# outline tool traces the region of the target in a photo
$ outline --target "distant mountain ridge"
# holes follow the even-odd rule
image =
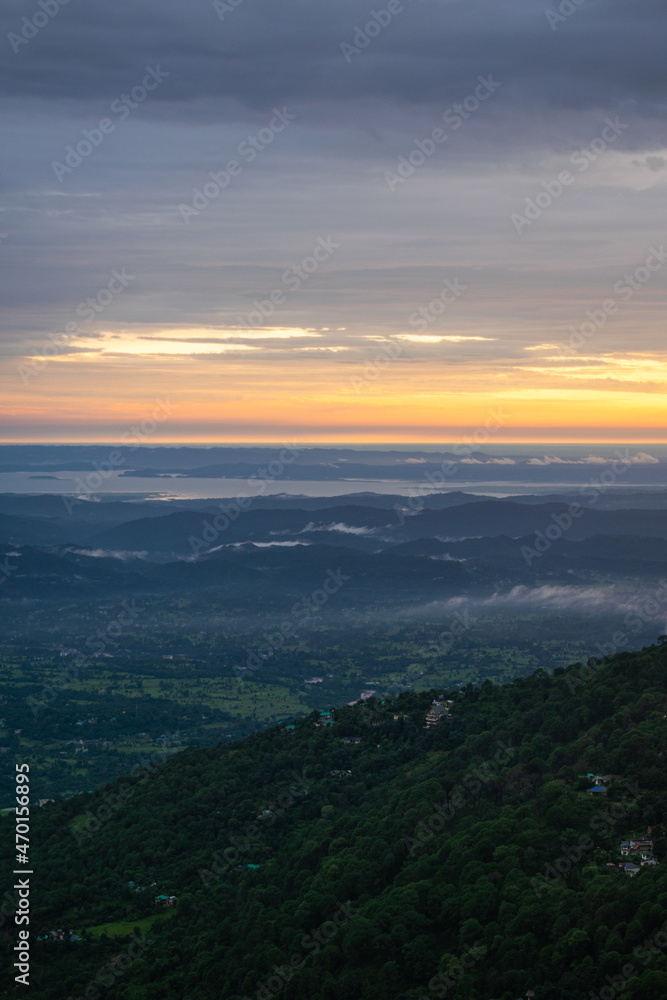
[[[363,603],[435,600],[550,582],[583,585],[600,574],[610,580],[659,574],[667,553],[667,510],[575,508],[560,502],[535,503],[474,497],[456,493],[441,508],[405,503],[389,506],[346,502],[347,498],[333,498],[305,508],[278,498],[265,498],[259,506],[249,502],[242,508],[231,500],[189,509],[187,503],[79,502],[69,515],[60,497],[0,498],[0,537],[9,563],[0,598],[48,597],[57,593],[57,578],[74,593],[114,595],[119,592],[169,594],[183,587],[191,591],[218,589],[226,600],[278,585],[291,594],[317,586],[317,577],[338,566],[354,581],[339,598],[343,607],[353,598]]]

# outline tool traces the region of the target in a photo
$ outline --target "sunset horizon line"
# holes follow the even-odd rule
[[[539,438],[531,439],[523,438],[476,442],[465,437],[423,441],[378,439],[370,440],[337,440],[303,439],[289,442],[304,447],[368,447],[389,446],[405,448],[432,447],[458,445],[471,445],[480,450],[514,445],[529,446],[600,446],[611,447],[619,445],[654,446],[667,444],[667,437],[652,439],[639,438],[560,439]],[[230,440],[208,439],[176,439],[165,441],[147,441],[139,443],[120,443],[118,437],[57,440],[40,438],[30,439],[0,439],[0,447],[27,446],[57,447],[62,446],[103,446],[129,447],[135,450],[153,448],[182,447],[252,447],[285,446],[285,437],[261,440],[237,439]]]

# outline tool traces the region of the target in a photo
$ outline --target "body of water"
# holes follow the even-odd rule
[[[89,498],[105,494],[119,498],[198,499],[285,494],[295,496],[332,497],[364,492],[416,496],[426,493],[460,491],[486,496],[501,497],[531,494],[541,495],[580,490],[582,483],[509,482],[500,480],[483,482],[458,481],[453,478],[441,488],[413,481],[389,480],[292,481],[279,479],[260,482],[264,489],[259,494],[257,479],[250,484],[247,479],[212,478],[144,478],[124,477],[117,471],[104,475],[102,486],[96,487],[99,474],[82,472],[61,472],[51,475],[42,475],[32,472],[0,473],[0,493],[65,495]],[[617,482],[613,488],[623,487],[636,491],[656,489],[664,492],[664,487],[648,486]]]

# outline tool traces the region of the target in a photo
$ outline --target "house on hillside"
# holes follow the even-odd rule
[[[635,837],[628,840],[624,840],[620,842],[620,852],[622,856],[627,856],[631,854],[647,855],[647,859],[653,856],[653,840],[647,837]]]
[[[576,775],[579,779],[586,780],[594,784],[605,785],[609,784],[611,781],[622,780],[624,776],[617,774],[602,774],[598,772],[586,772],[588,773]]]
[[[607,794],[607,787],[603,785],[597,785],[597,784],[586,790],[587,794],[595,797],[599,797]]]
[[[428,728],[449,717],[449,709],[446,703],[442,701],[436,701],[434,700],[430,706],[426,714],[426,727]]]

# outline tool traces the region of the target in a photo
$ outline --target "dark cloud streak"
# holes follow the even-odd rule
[[[337,0],[335,6],[308,0],[246,0],[220,22],[211,3],[155,0],[109,4],[106,0],[73,0],[15,55],[6,41],[1,80],[6,95],[78,103],[112,98],[130,86],[147,61],[161,60],[173,76],[153,101],[174,120],[188,115],[191,103],[202,102],[198,112],[234,118],[236,105],[258,113],[275,102],[341,104],[340,111],[360,100],[382,100],[407,109],[417,104],[439,106],[458,99],[481,72],[492,72],[502,79],[515,107],[578,110],[634,104],[638,112],[651,118],[661,116],[665,78],[664,43],[667,7],[649,0],[632,3],[588,0],[555,31],[549,27],[543,7],[530,0],[467,0],[450,4],[434,0],[404,0],[404,9],[348,65],[339,44],[353,41],[356,27],[365,25],[375,5],[357,0]],[[0,12],[0,37],[18,29],[27,4],[11,3]]]

